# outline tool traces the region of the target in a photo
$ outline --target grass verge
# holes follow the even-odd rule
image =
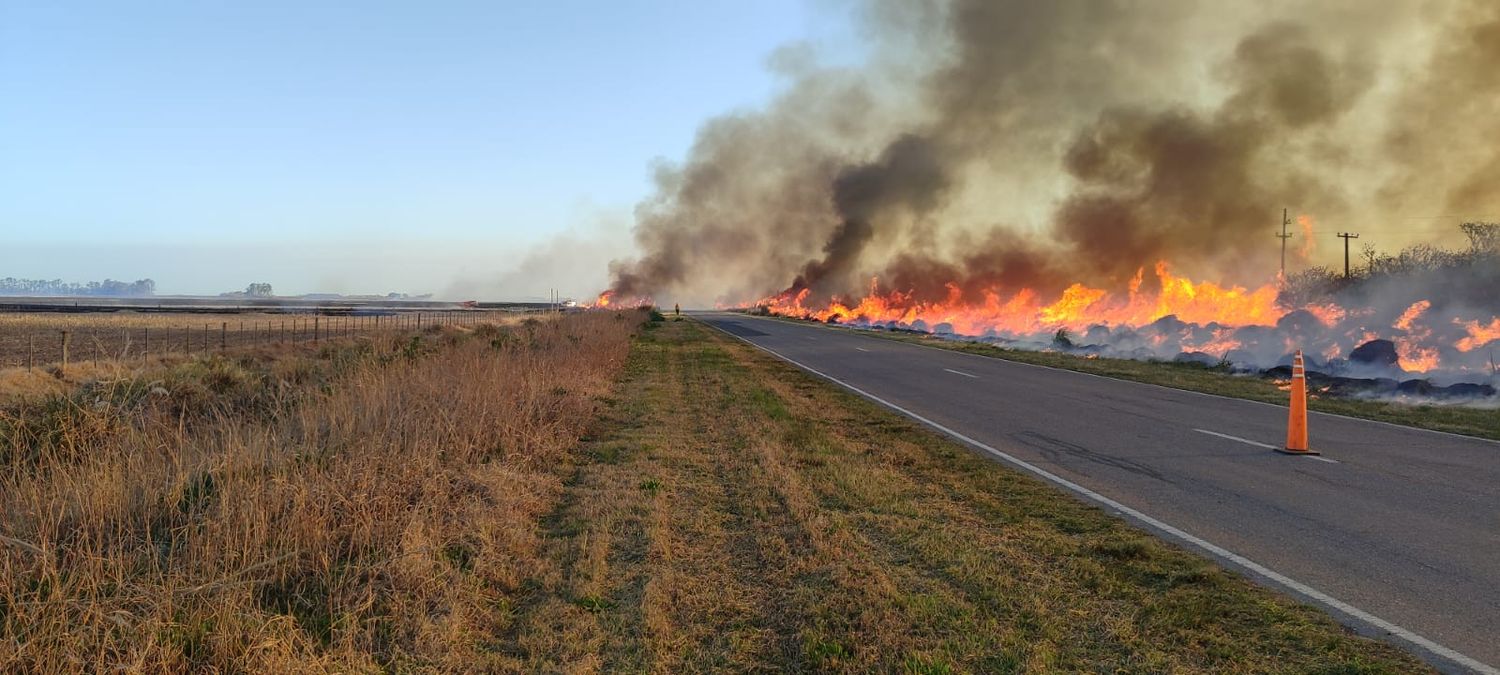
[[[691,321],[655,321],[637,337],[621,383],[608,401],[604,420],[575,456],[552,511],[541,520],[541,573],[522,582],[511,622],[496,646],[524,671],[680,672],[770,670],[849,672],[1420,672],[1425,666],[1395,648],[1352,635],[1320,612],[1269,592],[1014,471],[996,465],[905,419]]]
[[[861,331],[876,337],[961,352],[1204,393],[1285,405],[1288,394],[1269,378],[1229,373],[1222,369],[1195,363],[1091,357],[1062,353],[1010,349],[986,343],[950,340],[923,334],[885,331]],[[1312,391],[1309,396],[1309,410],[1496,440],[1500,440],[1500,411],[1454,405],[1421,405],[1321,396]],[[807,321],[777,317],[781,320],[807,325]],[[823,326],[827,330],[854,330],[840,327]]]

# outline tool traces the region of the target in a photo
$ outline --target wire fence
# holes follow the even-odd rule
[[[495,314],[514,315],[510,312],[465,311],[338,315],[302,315],[279,318],[260,315],[250,321],[219,318],[199,324],[181,316],[152,325],[148,322],[125,326],[91,325],[87,318],[73,317],[50,324],[46,320],[0,323],[0,369],[19,367],[29,369],[85,363],[144,361],[152,356],[206,354],[277,345],[310,344],[380,332],[419,331],[435,326],[472,325],[493,319]]]

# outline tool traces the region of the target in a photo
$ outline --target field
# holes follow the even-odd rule
[[[410,312],[381,315],[348,312],[333,315],[269,313],[212,313],[135,312],[81,313],[0,313],[0,370],[62,363],[65,342],[71,363],[140,359],[155,355],[178,353],[201,353],[292,342],[307,342],[359,332],[412,329],[421,324],[472,324],[486,319],[490,312]]]
[[[518,319],[509,325],[451,326],[175,360],[84,383],[74,391],[8,404],[0,415],[0,581],[0,672],[173,671],[210,669],[261,672],[359,670],[410,665],[454,669],[486,659],[511,595],[538,571],[527,562],[538,541],[535,524],[560,486],[549,470],[574,447],[623,363],[636,320],[625,315],[595,314],[550,320]]]
[[[219,355],[185,356],[5,406],[0,421],[0,506],[0,671],[326,671],[675,672],[771,670],[850,672],[1421,672],[1424,666],[1389,646],[1353,636],[1316,610],[1289,601],[801,372],[690,320],[645,320],[645,314],[592,312],[502,325],[453,326]]]

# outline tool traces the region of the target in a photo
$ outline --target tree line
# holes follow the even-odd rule
[[[1426,295],[1435,302],[1460,301],[1478,307],[1500,307],[1500,298],[1493,290],[1500,287],[1500,223],[1470,222],[1459,226],[1470,244],[1464,249],[1451,250],[1429,244],[1418,244],[1407,247],[1394,254],[1383,252],[1368,244],[1363,247],[1360,263],[1351,266],[1350,275],[1346,278],[1342,271],[1323,266],[1313,267],[1288,275],[1283,284],[1278,300],[1285,307],[1296,307],[1332,300],[1365,300],[1361,297],[1377,290],[1388,295],[1394,290],[1416,295]]]
[[[19,279],[11,277],[0,279],[0,295],[21,296],[71,296],[139,297],[155,295],[156,283],[151,279],[143,279],[130,282],[108,279],[83,283],[67,282],[60,280]]]

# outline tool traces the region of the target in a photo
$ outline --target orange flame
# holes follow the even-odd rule
[[[1469,336],[1459,339],[1454,346],[1460,351],[1468,352],[1495,340],[1500,340],[1500,318],[1495,318],[1488,326],[1482,325],[1478,320],[1465,322],[1455,319],[1455,323],[1464,326]]]
[[[1437,369],[1440,364],[1440,354],[1436,348],[1424,346],[1414,338],[1399,338],[1394,341],[1398,348],[1399,364],[1402,369],[1413,372],[1425,372]]]
[[[1077,283],[1068,287],[1053,301],[1044,303],[1033,289],[1022,288],[1006,298],[998,288],[983,292],[984,301],[978,305],[965,302],[958,287],[950,284],[945,300],[924,303],[901,291],[882,292],[876,279],[867,295],[852,305],[836,300],[820,310],[805,307],[808,291],[774,297],[760,303],[775,313],[827,320],[858,319],[873,323],[897,322],[910,324],[920,319],[930,325],[947,323],[958,333],[977,335],[992,331],[1021,335],[1048,332],[1061,328],[1080,330],[1093,325],[1144,325],[1171,314],[1188,323],[1240,325],[1273,323],[1285,313],[1275,303],[1277,289],[1272,283],[1253,289],[1197,281],[1173,275],[1165,260],[1154,267],[1160,290],[1154,293],[1140,291],[1141,270],[1131,282],[1129,292],[1125,296]]]
[[[603,291],[594,302],[584,306],[593,309],[624,308],[636,308],[651,305],[653,301],[648,297],[622,298],[616,297],[615,291]]]
[[[1299,215],[1296,220],[1302,231],[1303,236],[1301,244],[1298,250],[1298,254],[1304,261],[1309,259],[1316,249],[1316,241],[1313,236],[1313,228],[1314,220],[1312,216],[1308,215]]]
[[[1412,322],[1419,317],[1429,309],[1432,303],[1427,300],[1421,300],[1409,306],[1392,326],[1398,329],[1405,331],[1411,330]]]

